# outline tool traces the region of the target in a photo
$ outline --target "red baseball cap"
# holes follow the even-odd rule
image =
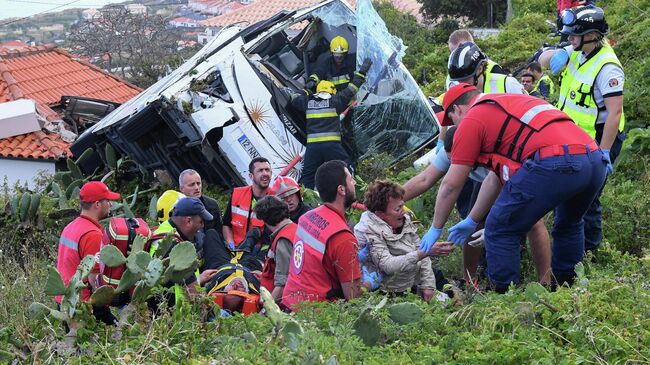
[[[443,100],[443,111],[438,113],[437,116],[442,126],[454,126],[453,122],[448,116],[448,110],[451,104],[457,100],[460,96],[469,91],[477,91],[476,87],[472,85],[464,83],[459,83],[449,89],[444,95]]]
[[[106,184],[100,181],[90,181],[83,185],[80,190],[80,200],[83,202],[89,203],[102,200],[116,200],[120,198],[120,194],[110,191]]]

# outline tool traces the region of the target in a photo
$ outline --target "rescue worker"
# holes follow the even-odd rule
[[[309,78],[305,86],[307,90],[313,92],[318,84],[324,80],[330,81],[335,87],[338,93],[343,91],[353,79],[356,67],[356,57],[349,53],[349,45],[346,39],[341,36],[335,36],[330,43],[330,51],[331,57],[321,57],[317,60],[312,73]]]
[[[484,237],[488,264],[488,276],[497,292],[505,292],[510,284],[519,282],[520,238],[549,211],[554,210],[553,251],[552,265],[554,277],[558,284],[573,282],[575,265],[584,258],[584,245],[583,216],[605,180],[607,162],[605,155],[589,135],[576,126],[568,115],[540,99],[525,95],[483,95],[472,85],[460,84],[449,90],[459,96],[445,106],[443,123],[458,125],[452,149],[451,166],[439,189],[432,226],[422,239],[421,246],[430,247],[439,238],[456,199],[472,168],[477,164],[488,167],[491,171],[484,181],[477,201],[468,218],[450,229],[449,239],[463,241],[476,230],[476,225],[487,215]]]
[[[59,239],[57,261],[57,268],[66,286],[75,274],[78,266],[83,258],[88,255],[97,256],[99,252],[103,234],[99,221],[109,216],[112,200],[120,199],[120,194],[113,192],[101,181],[89,181],[80,188],[80,202],[81,210],[80,215],[64,228]],[[99,265],[95,265],[87,279],[87,287],[81,291],[81,301],[89,301],[92,289],[98,288]],[[97,319],[109,324],[114,324],[116,320],[108,307],[93,307],[93,313]],[[55,299],[57,303],[61,303],[62,297],[57,295]]]
[[[361,295],[361,277],[356,239],[349,227],[345,218],[345,212],[356,199],[355,182],[344,161],[334,160],[325,163],[319,167],[316,176],[316,185],[323,203],[322,205],[308,212],[300,218],[294,241],[289,273],[282,297],[282,305],[294,311],[301,301],[333,301],[339,299],[352,299]]]
[[[234,187],[231,197],[230,203],[224,212],[222,233],[225,241],[231,249],[235,249],[239,245],[245,240],[247,232],[254,229],[261,231],[264,227],[264,222],[256,217],[253,209],[257,201],[266,195],[271,179],[272,173],[269,161],[263,157],[255,157],[249,164],[249,177],[252,182],[251,186],[239,187]]]
[[[523,87],[516,79],[510,76],[490,72],[488,67],[489,61],[487,57],[476,44],[470,42],[466,42],[459,45],[451,54],[448,61],[448,73],[451,81],[471,84],[484,93],[512,93],[525,94]]]
[[[303,202],[299,184],[292,178],[288,176],[278,176],[274,181],[268,191],[268,195],[274,195],[276,196],[288,205],[290,219],[296,224],[302,215],[312,208]]]
[[[345,160],[349,165],[352,161],[341,143],[341,128],[340,115],[347,107],[349,103],[358,91],[360,86],[365,82],[365,77],[372,63],[370,59],[366,59],[347,87],[338,93],[333,83],[325,80],[320,81],[315,94],[306,95],[296,94],[291,94],[291,105],[295,110],[306,113],[306,123],[307,143],[304,158],[301,182],[306,188],[314,189],[314,176],[319,166],[325,162],[332,160]]]
[[[541,94],[538,90],[535,90],[536,85],[535,80],[535,76],[530,72],[527,71],[522,74],[520,78],[520,82],[526,91],[529,95],[541,98],[543,98]]]
[[[556,21],[557,29],[560,30],[563,28],[562,15],[563,11],[572,8],[579,6],[590,5],[594,5],[596,1],[592,0],[557,0],[556,8],[557,10],[557,23]],[[568,35],[564,33],[560,32],[560,41],[563,42],[567,41]]]
[[[562,49],[547,51],[540,56],[540,64],[549,64],[554,74],[564,68],[561,75],[559,98],[557,106],[566,113],[599,144],[608,161],[608,175],[613,172],[613,164],[620,153],[625,136],[623,132],[625,120],[623,109],[623,90],[625,78],[622,66],[610,45],[606,41],[605,37],[609,31],[603,10],[592,5],[564,10],[563,15],[564,26],[561,31],[569,35],[568,39],[571,45]],[[599,193],[585,216],[585,248],[590,251],[598,247],[602,239],[602,212]]]
[[[213,220],[205,222],[204,230],[213,229],[217,230],[218,233],[222,231],[221,211],[217,201],[202,193],[202,188],[203,188],[201,176],[198,172],[192,169],[186,169],[179,174],[179,191],[186,196],[198,198],[204,205],[207,211],[213,216]]]
[[[537,96],[532,94],[539,93],[544,100],[549,101],[551,96],[555,93],[554,83],[549,76],[542,72],[542,68],[539,62],[531,62],[527,67],[527,71],[533,75],[533,79],[536,80],[535,85],[530,92],[527,88],[526,90],[530,95]]]
[[[151,238],[150,254],[153,256],[156,252],[162,239],[169,235],[173,237],[174,244],[167,249],[162,256],[163,259],[167,257],[175,245],[184,241],[193,242],[198,231],[203,228],[205,221],[209,221],[213,219],[212,215],[206,210],[204,205],[198,198],[190,197],[180,198],[174,206],[169,219],[158,227]],[[155,313],[158,311],[158,306],[164,298],[170,307],[181,302],[184,298],[184,290],[191,298],[197,295],[196,286],[197,282],[202,283],[208,282],[215,274],[217,270],[206,270],[198,275],[192,273],[185,279],[183,287],[176,285],[175,287],[171,281],[162,285],[169,288],[174,287],[174,295],[154,296],[148,303],[151,310]]]
[[[457,49],[461,44],[468,42],[475,43],[472,34],[468,30],[464,29],[458,29],[451,33],[448,39],[448,45],[450,53]],[[486,73],[491,74],[491,73],[502,74],[507,74],[500,65],[493,61],[487,58]],[[458,82],[456,82],[451,80],[448,73],[447,78],[445,85],[447,90]],[[439,99],[440,103],[442,103],[442,99]]]
[[[169,218],[172,210],[177,201],[186,196],[178,191],[172,190],[167,190],[159,197],[156,203],[156,207],[158,220],[158,225],[166,224],[170,223],[165,223]]]
[[[289,265],[295,233],[298,225],[289,219],[289,208],[286,202],[283,202],[279,197],[272,195],[268,195],[259,201],[255,208],[255,212],[265,223],[268,229],[272,232],[271,236],[272,242],[271,247],[269,248],[260,279],[261,285],[265,287],[272,295],[275,301],[281,303],[282,295],[288,277],[289,269]]]

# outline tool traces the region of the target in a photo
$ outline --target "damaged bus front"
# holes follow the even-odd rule
[[[383,22],[368,0],[358,1],[356,14],[346,3],[339,0],[329,0],[307,9],[281,12],[268,19],[245,28],[234,26],[223,28],[215,38],[183,65],[139,95],[121,106],[83,134],[73,146],[73,152],[78,155],[91,146],[100,156],[106,143],[111,143],[120,154],[130,156],[147,170],[166,170],[175,178],[185,168],[195,168],[207,181],[225,186],[234,186],[249,183],[248,164],[253,157],[262,156],[270,160],[274,175],[283,172],[298,179],[301,168],[300,158],[305,148],[305,116],[295,112],[289,104],[287,91],[301,92],[317,59],[328,56],[330,39],[340,35],[348,40],[351,53],[355,53],[358,66],[367,56],[374,61],[366,82],[357,95],[356,101],[342,120],[353,132],[355,143],[345,146],[360,159],[383,154],[393,162],[413,153],[433,140],[439,131],[435,116],[416,83],[401,62],[406,48],[400,39],[389,34]]]

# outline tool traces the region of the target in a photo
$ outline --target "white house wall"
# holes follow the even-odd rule
[[[52,161],[42,161],[18,159],[8,159],[0,158],[0,183],[4,183],[5,176],[11,189],[17,181],[22,187],[26,181],[29,188],[34,188],[34,180],[41,170],[45,170],[49,175],[53,175],[55,172],[55,163]]]

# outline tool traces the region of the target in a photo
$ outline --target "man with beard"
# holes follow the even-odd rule
[[[349,227],[345,218],[345,212],[356,199],[355,190],[355,182],[344,161],[334,160],[325,163],[318,168],[315,178],[317,187],[323,204],[300,217],[295,236],[288,278],[283,293],[283,306],[294,311],[300,301],[332,301],[340,299],[348,300],[360,296],[361,275],[358,258],[357,240]]]
[[[255,157],[249,164],[249,177],[252,182],[252,186],[238,187],[234,188],[229,205],[228,205],[224,214],[222,231],[224,240],[228,245],[233,250],[245,240],[248,231],[256,229],[261,232],[264,227],[264,222],[256,217],[253,209],[257,201],[266,195],[272,177],[271,167],[268,159],[261,157]]]
[[[120,194],[113,192],[101,181],[89,181],[80,188],[80,203],[81,209],[80,216],[68,224],[63,230],[59,240],[57,262],[57,269],[61,274],[63,282],[67,285],[76,272],[78,266],[83,258],[88,255],[98,256],[103,233],[99,221],[109,216],[112,200],[120,199]],[[82,290],[81,300],[86,301],[90,300],[91,290],[99,286],[97,279],[100,267],[96,264],[87,279],[88,286]],[[108,324],[114,324],[115,320],[108,307],[94,307],[93,312],[96,318]],[[60,304],[63,297],[58,296],[54,299]]]

